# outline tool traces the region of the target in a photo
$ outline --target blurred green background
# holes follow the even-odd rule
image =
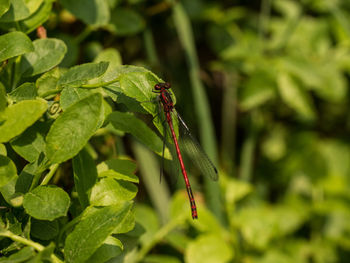
[[[350,0],[264,0],[260,1],[198,0],[179,1],[137,0],[61,0],[54,3],[54,9],[45,25],[48,36],[64,40],[69,51],[60,66],[67,67],[91,61],[104,49],[113,48],[120,52],[117,63],[144,66],[171,84],[177,100],[176,106],[207,153],[219,169],[220,182],[212,182],[193,171],[191,179],[199,208],[199,221],[190,220],[190,210],[181,178],[178,179],[177,191],[164,180],[159,185],[159,165],[156,156],[131,138],[111,137],[97,138],[94,143],[105,158],[115,155],[131,155],[138,164],[141,182],[136,203],[137,221],[145,231],[140,240],[141,248],[134,256],[143,262],[250,262],[254,263],[271,262],[350,262],[350,145],[349,84],[350,62]],[[180,208],[188,214],[188,221],[172,221],[172,211]]]

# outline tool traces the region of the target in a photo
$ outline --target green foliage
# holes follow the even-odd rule
[[[39,186],[24,195],[23,202],[23,206],[28,214],[34,218],[42,220],[47,220],[51,221],[62,216],[66,215],[69,207],[70,199],[67,193],[62,189],[58,187],[52,186]]]
[[[347,1],[291,0],[244,2],[239,6],[228,1],[193,0],[189,1],[99,0],[1,0],[0,5],[0,244],[1,262],[187,262],[256,262],[347,262],[350,254],[350,189],[348,93],[350,66],[350,6]],[[172,173],[167,166],[159,165],[156,158],[164,156],[167,162],[173,162],[172,150],[162,146],[163,124],[153,87],[164,80],[171,80],[174,93],[170,90],[174,103],[198,136],[205,151],[219,168],[219,182],[212,182],[201,175],[185,155],[185,162],[195,194],[199,220],[192,220],[187,196],[181,178],[171,188],[164,177],[159,185],[159,169],[165,167],[165,174]]]

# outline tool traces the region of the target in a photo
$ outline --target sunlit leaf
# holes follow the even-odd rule
[[[84,262],[93,255],[93,254],[105,241],[110,234],[112,234],[114,229],[119,225],[127,214],[131,207],[131,203],[125,203],[124,205],[110,206],[104,207],[91,212],[80,222],[68,236],[65,243],[64,252],[66,262],[72,262],[77,263]]]
[[[47,108],[47,102],[43,100],[24,100],[7,108],[2,112],[0,112],[0,142],[6,142],[16,136],[20,134],[27,128],[30,126],[43,115]]]
[[[1,49],[0,56],[0,62],[10,58],[13,57],[25,54],[34,50],[34,47],[31,41],[28,36],[23,33],[19,32],[12,32],[4,35],[0,36],[0,45]]]
[[[278,86],[280,94],[285,103],[293,109],[299,114],[306,119],[314,119],[316,114],[312,102],[310,95],[305,91],[303,87],[299,86],[293,79],[290,75],[282,73],[278,76]]]
[[[52,39],[46,38],[48,39],[40,39],[33,41],[34,51],[27,54],[23,57],[21,68],[22,74],[25,76],[32,76],[48,71],[59,64],[62,60],[67,50],[66,46],[62,40],[56,39]]]
[[[61,188],[54,186],[40,186],[24,195],[23,206],[28,214],[37,219],[44,220],[49,220],[51,221],[62,216],[65,216],[68,210],[70,203],[70,199],[67,193]]]
[[[119,180],[110,179],[109,177],[105,179],[101,179],[98,183],[96,183],[92,189],[90,197],[90,204],[97,206],[105,206],[117,204],[126,201],[132,200],[136,195],[137,191],[137,187],[132,183]]]
[[[46,147],[46,153],[49,160],[53,163],[59,163],[67,160],[75,156],[84,146],[97,129],[98,127],[102,110],[102,95],[95,93],[74,104],[70,107],[58,117],[51,127],[46,139],[47,144]]]
[[[191,263],[206,263],[217,262],[217,263],[224,262],[222,263],[232,260],[234,251],[221,237],[217,235],[212,234],[210,235],[202,235],[189,244],[186,250],[185,254],[186,262]]]
[[[109,63],[107,62],[100,62],[98,63],[89,63],[78,65],[74,67],[71,68],[61,76],[58,82],[58,85],[65,87],[69,86],[70,87],[78,87],[85,83],[89,80],[100,76],[105,73],[108,67]]]

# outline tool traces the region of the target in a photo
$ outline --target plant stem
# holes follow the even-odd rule
[[[76,43],[79,45],[92,31],[92,27],[90,26],[86,26],[82,32],[75,38]]]
[[[132,147],[134,153],[136,157],[139,162],[139,166],[142,178],[148,193],[151,199],[153,204],[161,218],[161,222],[164,223],[168,222],[169,218],[169,213],[168,209],[170,201],[170,196],[169,191],[164,181],[162,184],[159,184],[159,177],[160,169],[156,159],[153,154],[148,151],[144,146],[137,142],[133,142]]]
[[[252,112],[250,122],[248,134],[248,136],[245,140],[243,144],[243,147],[241,157],[241,171],[240,176],[243,181],[250,182],[252,178],[253,157],[255,149],[257,132],[256,130],[256,126],[254,118],[257,115]]]
[[[222,139],[221,144],[223,164],[224,168],[228,174],[232,174],[234,172],[235,160],[236,121],[237,117],[237,86],[236,80],[237,74],[234,72],[225,72],[224,76],[225,80],[223,93],[222,114]]]
[[[38,251],[42,251],[46,248],[40,244],[27,239],[20,236],[14,234],[10,231],[6,230],[8,231],[0,232],[0,236],[8,237],[8,238],[12,239],[12,240],[23,244],[34,248],[34,249]],[[62,261],[53,254],[51,256],[52,261],[56,263],[61,263]]]
[[[50,170],[48,174],[46,174],[45,178],[43,180],[40,185],[44,185],[48,184],[48,183],[51,179],[52,177],[55,173],[59,166],[59,164],[54,164],[50,166]]]
[[[185,220],[187,216],[184,214],[172,220],[167,224],[165,225],[156,232],[152,240],[151,240],[140,249],[136,256],[135,262],[139,262],[144,259],[144,258],[151,249],[160,241],[170,232],[178,226]]]
[[[143,36],[146,50],[146,54],[149,62],[153,67],[159,65],[159,58],[158,58],[155,46],[153,37],[152,32],[149,27],[145,29]]]

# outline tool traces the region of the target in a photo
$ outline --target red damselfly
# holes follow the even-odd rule
[[[189,180],[180,149],[179,143],[174,130],[173,120],[172,115],[176,115],[174,119],[177,119],[179,128],[182,132],[182,146],[185,148],[201,171],[203,173],[210,177],[211,179],[216,180],[218,179],[218,174],[217,170],[214,165],[207,156],[201,148],[197,141],[193,137],[190,132],[187,126],[183,120],[174,108],[173,100],[172,99],[169,90],[171,86],[170,83],[159,83],[154,86],[153,92],[159,93],[158,98],[163,110],[165,116],[165,120],[168,124],[173,142],[176,150],[176,152],[184,179],[190,203],[192,214],[192,219],[197,219],[198,217],[197,209],[194,197]],[[164,138],[166,135],[164,133]]]

